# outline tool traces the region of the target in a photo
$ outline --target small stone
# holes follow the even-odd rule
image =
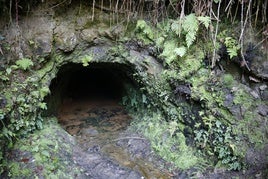
[[[267,89],[267,85],[263,84],[265,85],[262,85],[258,88],[262,91],[265,91],[263,90]]]
[[[232,87],[231,92],[235,92],[238,91],[239,88],[237,87]]]
[[[264,117],[268,115],[268,106],[264,105],[259,105],[257,108],[258,113],[263,116],[264,116]]]
[[[232,105],[233,103],[233,95],[231,94],[227,94],[225,97],[224,106],[227,107]]]
[[[255,99],[259,99],[260,97],[258,93],[259,92],[253,91],[250,92],[250,93]]]

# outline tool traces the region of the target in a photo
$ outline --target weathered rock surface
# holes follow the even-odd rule
[[[94,18],[89,8],[85,9],[80,13],[80,7],[76,6],[65,13],[55,13],[52,7],[46,14],[40,13],[33,14],[32,16],[23,18],[19,23],[19,27],[11,26],[3,32],[4,41],[9,45],[10,49],[3,49],[8,62],[12,62],[24,57],[30,58],[36,62],[35,65],[39,68],[40,63],[49,62],[55,62],[56,65],[51,67],[53,71],[53,76],[62,65],[68,63],[81,63],[81,59],[88,55],[93,58],[92,62],[116,63],[121,64],[128,64],[134,72],[143,73],[146,75],[159,75],[164,67],[151,55],[154,50],[146,49],[135,44],[124,44],[116,40],[124,34],[124,26],[117,23],[111,24],[104,22],[110,18],[108,14],[96,10]],[[66,173],[72,177],[81,178],[140,178],[142,174],[132,169],[123,166],[100,153],[100,145],[89,146],[86,151],[76,148],[74,143],[68,140],[68,135],[57,134],[60,138],[51,140],[68,144],[67,146],[61,146],[62,150],[54,156],[51,151],[54,151],[54,148],[45,149],[43,153],[36,149],[45,159],[58,164],[56,159],[59,159],[59,166],[57,164],[56,169],[51,169],[52,173],[62,174],[54,171]],[[235,104],[234,99],[234,95],[231,91],[225,97],[223,104],[237,121],[245,121],[245,115],[248,110],[252,110],[257,125],[263,135],[267,135],[265,127],[267,115],[268,115],[267,105],[262,104],[256,105],[256,109],[248,108],[244,107],[241,103]],[[118,146],[125,147],[132,157],[151,157],[150,148],[148,141],[136,139],[137,135],[129,135],[127,140],[121,140],[117,142]],[[26,165],[32,169],[38,177],[44,175],[44,166],[34,163],[32,153],[17,149],[12,155],[11,161],[20,162],[19,166],[23,168]],[[251,71],[255,76],[265,80],[268,80],[268,63],[266,58],[257,56],[251,63]],[[247,161],[251,166],[263,168],[268,162],[265,158],[267,153],[249,147],[247,154]],[[267,85],[263,84],[256,91],[243,86],[251,99],[267,101],[268,97]],[[175,92],[181,95],[191,96],[191,87],[185,85],[181,85],[176,88]],[[95,136],[99,134],[99,130],[90,130],[80,131],[87,136]],[[206,177],[216,178],[221,177],[226,173],[216,172]],[[187,174],[182,172],[177,178],[187,177]],[[1,107],[5,105],[4,97],[0,102]],[[67,168],[61,168],[60,166],[66,166],[67,159],[69,162]],[[51,71],[49,69],[45,77],[49,77]],[[69,151],[70,147],[74,149],[73,153]],[[50,82],[48,79],[47,83],[49,87]],[[253,119],[253,115],[248,118]],[[78,170],[71,171],[74,168]],[[53,56],[62,58],[58,59]]]

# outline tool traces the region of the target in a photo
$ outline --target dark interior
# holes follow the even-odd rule
[[[81,64],[70,63],[62,66],[58,73],[56,78],[52,80],[50,87],[51,95],[47,98],[48,108],[55,110],[65,99],[71,99],[72,101],[85,100],[115,100],[120,101],[125,94],[125,89],[126,85],[134,85],[130,77],[132,74],[131,69],[127,66],[121,64],[111,63],[91,63],[89,66],[85,67]]]

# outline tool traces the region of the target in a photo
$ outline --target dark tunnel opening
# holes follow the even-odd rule
[[[66,93],[64,97],[69,97],[73,99],[82,99],[103,98],[119,99],[122,95],[123,83],[120,75],[116,73],[113,73],[113,69],[107,68],[99,68],[95,66],[96,67],[88,68],[82,68],[76,71],[74,71],[70,77],[65,89]]]
[[[65,101],[70,101],[100,100],[113,100],[119,102],[126,93],[126,86],[136,86],[131,78],[132,72],[131,68],[125,65],[113,63],[91,63],[89,66],[85,67],[81,64],[70,63],[62,66],[57,74],[56,78],[53,79],[50,85],[51,94],[46,100],[48,107],[48,113],[55,113],[61,104]]]

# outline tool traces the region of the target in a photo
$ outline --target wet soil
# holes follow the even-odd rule
[[[84,174],[77,178],[125,178],[134,178],[132,179],[141,178],[156,179],[165,178],[172,178],[172,174],[165,170],[163,166],[165,162],[155,156],[151,150],[149,141],[138,134],[131,132],[127,129],[131,122],[132,118],[127,113],[122,106],[120,106],[116,100],[84,99],[80,99],[75,101],[71,100],[65,100],[59,111],[58,119],[63,128],[70,134],[75,137],[77,141],[77,145],[74,150],[74,161],[78,166],[82,168]]]

